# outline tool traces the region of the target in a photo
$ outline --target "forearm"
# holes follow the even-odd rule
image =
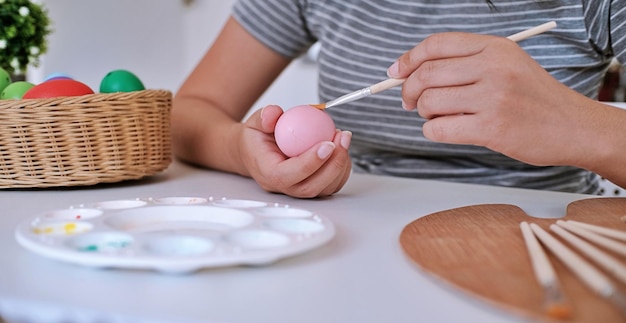
[[[247,148],[242,143],[245,126],[241,121],[246,115],[251,107],[291,61],[265,46],[250,34],[234,18],[229,18],[217,39],[182,85],[174,99],[172,114],[172,126],[174,150],[175,155],[182,159],[208,168],[250,176],[249,172],[242,160],[241,151],[245,152]]]
[[[236,142],[243,126],[239,121],[235,120],[219,109],[211,107],[209,103],[198,98],[183,96],[177,96],[174,100],[172,115],[172,137],[174,154],[180,159],[209,168],[248,176],[247,172],[241,162]]]
[[[581,167],[588,169],[606,178],[617,185],[626,188],[626,134],[624,131],[624,125],[626,125],[626,110],[612,107],[599,103],[597,107],[593,107],[593,111],[590,116],[588,123],[596,135],[587,137],[587,152],[582,160]]]

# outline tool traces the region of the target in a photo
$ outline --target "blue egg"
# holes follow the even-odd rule
[[[64,73],[56,72],[48,75],[44,80],[44,82],[51,80],[58,79],[74,79],[69,75]]]

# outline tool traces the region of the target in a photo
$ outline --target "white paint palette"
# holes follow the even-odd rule
[[[335,233],[334,225],[326,218],[307,210],[279,204],[258,201],[221,198],[183,197],[115,200],[76,206],[45,212],[19,225],[15,235],[18,242],[27,249],[42,256],[80,265],[104,268],[145,269],[168,273],[189,273],[205,268],[241,265],[263,265],[317,248],[332,239]]]

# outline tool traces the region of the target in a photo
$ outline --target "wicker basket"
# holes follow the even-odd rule
[[[0,188],[31,188],[90,185],[136,179],[155,174],[167,168],[171,162],[170,113],[172,94],[165,90],[145,90],[135,92],[102,94],[46,99],[6,100],[0,101]]]

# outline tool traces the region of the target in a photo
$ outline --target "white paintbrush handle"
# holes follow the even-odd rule
[[[580,279],[591,289],[603,297],[609,297],[613,294],[615,289],[613,285],[605,275],[588,263],[581,257],[572,251],[559,241],[553,237],[540,227],[532,222],[530,226],[532,230],[540,241],[575,274]]]
[[[520,226],[530,259],[535,276],[541,286],[548,286],[557,282],[556,274],[539,242],[531,230],[530,225],[526,222],[521,222]]]
[[[523,31],[509,36],[507,38],[515,42],[518,42],[527,38],[540,34],[556,27],[556,22],[552,21],[551,21]]]
[[[607,228],[599,226],[572,220],[567,220],[566,222],[589,230],[608,237],[626,242],[626,232],[614,229]]]
[[[550,227],[551,230],[582,252],[584,255],[593,260],[598,264],[616,277],[622,282],[626,283],[626,266],[622,265],[617,259],[612,257],[608,254],[569,232],[564,228],[562,228],[563,220],[558,225],[553,223]]]
[[[402,84],[406,79],[398,79],[390,78],[375,84],[369,87],[371,94],[375,94],[384,91]]]
[[[626,244],[616,241],[601,235],[577,225],[573,224],[560,220],[556,223],[573,233],[612,251],[623,256],[626,256]]]

